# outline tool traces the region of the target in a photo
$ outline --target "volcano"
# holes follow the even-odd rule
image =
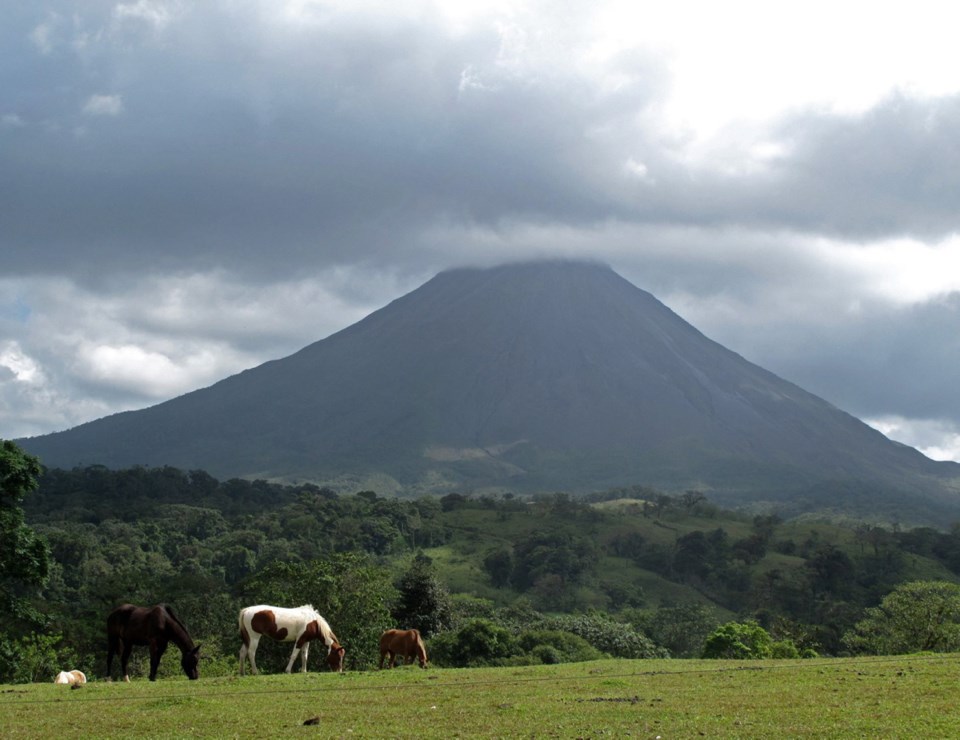
[[[603,265],[581,262],[543,262],[447,271],[353,325],[295,353],[150,408],[116,414],[61,432],[19,441],[49,467],[159,465],[205,470],[216,476],[316,482],[343,487],[370,485],[385,492],[552,491],[580,492],[640,484],[676,490],[712,491],[741,501],[795,495],[832,481],[857,481],[960,512],[960,498],[955,491],[960,465],[931,461],[916,450],[894,442],[842,410],[763,369],[708,338],[653,297]]]

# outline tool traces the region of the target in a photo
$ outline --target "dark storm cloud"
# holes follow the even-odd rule
[[[775,170],[775,182],[769,199],[757,199],[766,218],[805,231],[838,234],[858,240],[902,235],[939,239],[960,229],[960,143],[956,134],[960,124],[960,96],[920,101],[896,94],[860,116],[801,116],[785,123],[780,134],[792,151]]]
[[[847,322],[805,337],[797,334],[772,352],[780,356],[770,357],[771,363],[787,369],[796,383],[828,399],[842,400],[847,411],[863,416],[894,416],[936,419],[960,419],[960,391],[950,379],[960,365],[960,294],[954,294],[944,299],[896,311],[887,309],[873,313],[868,320]],[[816,348],[814,342],[829,346]]]
[[[597,220],[609,213],[586,132],[644,104],[646,92],[642,83],[609,97],[597,94],[586,80],[538,73],[536,81],[500,68],[498,37],[488,32],[453,39],[429,24],[400,24],[386,29],[335,25],[273,39],[246,26],[238,33],[229,13],[210,6],[192,10],[188,19],[172,23],[156,38],[129,35],[110,17],[87,18],[94,40],[75,50],[66,39],[78,33],[76,21],[57,20],[61,42],[46,54],[22,46],[27,27],[45,16],[19,23],[21,51],[35,62],[9,81],[8,112],[24,124],[5,133],[0,163],[0,217],[4,224],[2,266],[9,271],[29,271],[40,261],[70,271],[135,268],[146,260],[160,268],[186,264],[294,270],[318,260],[354,260],[400,249],[437,218],[488,223],[507,217]],[[115,103],[114,113],[92,114],[89,102],[93,95]],[[46,85],[37,68],[57,67],[58,84]]]
[[[665,71],[648,57],[623,55],[606,70],[629,81],[608,92],[572,65],[518,68],[503,59],[502,38],[488,29],[457,35],[422,19],[371,24],[345,13],[303,28],[251,23],[237,6],[177,5],[161,26],[102,2],[77,13],[21,9],[4,33],[18,62],[3,73],[5,115],[18,122],[0,132],[1,269],[11,274],[55,267],[66,273],[224,267],[262,276],[294,273],[314,263],[415,259],[424,231],[439,223],[495,227],[523,221],[587,225],[612,219],[651,224],[777,228],[862,238],[896,234],[943,234],[957,228],[960,172],[955,136],[960,107],[956,99],[922,102],[895,97],[861,117],[799,116],[772,133],[785,152],[760,166],[730,173],[680,160],[670,141],[636,123],[665,84]],[[631,179],[625,169],[630,161],[640,162],[645,177]],[[49,27],[40,45],[36,28]]]

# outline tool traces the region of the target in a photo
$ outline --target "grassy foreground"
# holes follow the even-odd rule
[[[646,738],[895,737],[960,737],[960,714],[956,710],[960,654],[795,661],[639,661],[609,660],[558,666],[422,671],[413,666],[382,672],[320,673],[199,679],[137,680],[130,684],[93,681],[79,689],[46,684],[0,686],[0,735],[6,738],[99,737],[131,738],[190,737],[569,737],[626,736]],[[319,718],[316,725],[303,726],[310,718]]]

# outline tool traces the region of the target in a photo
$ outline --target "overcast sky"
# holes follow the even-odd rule
[[[660,2],[585,0],[550,2],[231,0],[0,0],[0,438],[57,431],[123,409],[145,407],[294,351],[350,324],[447,268],[555,256],[598,259],[653,294],[713,339],[938,459],[960,459],[960,74],[959,13],[943,2]]]

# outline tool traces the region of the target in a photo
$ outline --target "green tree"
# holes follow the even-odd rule
[[[702,604],[688,603],[673,605],[663,605],[654,611],[635,612],[636,618],[631,619],[632,624],[650,637],[655,643],[668,649],[672,657],[683,658],[691,658],[700,656],[706,639],[717,626],[719,621],[712,610]]]
[[[590,538],[570,531],[539,531],[526,535],[514,543],[514,563],[513,580],[516,587],[521,590],[528,589],[544,576],[551,575],[559,577],[565,585],[577,583],[587,573],[591,572],[599,558],[596,546]]]
[[[805,566],[813,590],[816,595],[822,596],[835,600],[848,597],[855,579],[856,569],[854,564],[848,555],[833,545],[827,545],[819,547],[806,562]]]
[[[922,651],[951,652],[960,650],[960,585],[941,581],[916,581],[901,585],[886,596],[878,607],[867,608],[865,619],[858,622],[842,638],[843,644],[853,652],[883,655],[892,655]]]
[[[753,620],[744,622],[728,622],[717,628],[707,639],[704,645],[702,657],[709,659],[759,659],[772,657],[773,641],[768,632]]]
[[[425,639],[450,627],[452,623],[452,608],[449,592],[437,577],[435,569],[430,558],[421,554],[416,556],[409,570],[401,576],[396,585],[399,594],[391,614],[398,626],[405,629],[414,628],[419,630]]]
[[[484,568],[490,577],[493,585],[498,588],[502,588],[509,585],[513,571],[513,556],[511,552],[508,548],[502,547],[485,556],[483,563]]]
[[[26,453],[11,441],[5,440],[0,443],[0,681],[9,680],[16,671],[17,656],[20,652],[12,647],[15,637],[43,625],[44,617],[30,604],[46,581],[50,570],[49,546],[25,522],[22,503],[25,496],[37,488],[41,467],[37,458]]]

